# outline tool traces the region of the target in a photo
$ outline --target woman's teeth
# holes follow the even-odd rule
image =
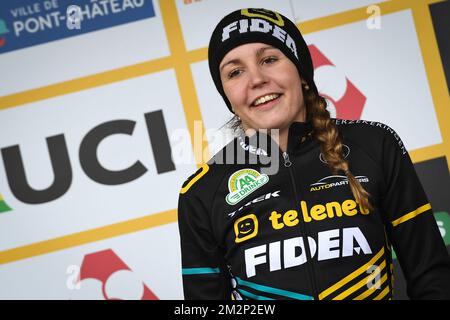
[[[279,97],[281,95],[279,94],[269,94],[264,96],[263,96],[259,98],[254,102],[254,106],[257,106],[264,103],[275,99]]]

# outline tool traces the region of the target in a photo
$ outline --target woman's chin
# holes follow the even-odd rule
[[[273,117],[264,117],[264,119],[258,119],[257,125],[256,127],[260,129],[279,129],[284,127],[285,125],[286,120],[284,119],[277,119]]]

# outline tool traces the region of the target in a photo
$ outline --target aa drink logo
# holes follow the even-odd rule
[[[333,83],[333,86],[320,92],[332,105],[335,109],[335,117],[338,118],[352,120],[356,120],[360,119],[366,101],[366,97],[361,92],[349,79],[341,74],[333,63],[314,45],[309,45],[309,49],[311,54],[316,74],[315,81],[320,84],[324,77],[325,78]],[[333,111],[330,107],[329,105],[329,111]]]
[[[0,53],[3,53],[78,35],[148,18],[154,17],[155,13],[152,0],[32,0],[17,1],[13,0],[1,0],[0,5]],[[70,23],[75,17],[80,27],[71,28]],[[75,11],[67,9],[77,7],[76,11],[77,17],[72,16]]]
[[[108,294],[107,290],[109,283],[114,281],[115,275],[121,273],[125,275],[129,274],[133,272],[115,253],[112,249],[101,251],[85,255],[80,270],[78,284],[87,279],[95,279],[100,281],[102,285],[102,291],[103,297],[107,300],[118,300],[121,298],[117,296],[112,296]],[[136,292],[141,293],[138,299],[143,300],[159,300],[157,296],[142,282],[141,284],[136,284],[138,287]],[[131,283],[127,283],[123,281],[120,283],[124,286],[131,285]]]

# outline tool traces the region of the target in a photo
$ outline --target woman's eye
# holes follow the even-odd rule
[[[278,60],[276,57],[272,56],[264,58],[262,62],[264,63],[268,63],[269,64],[274,62]]]
[[[237,76],[241,73],[241,70],[239,69],[235,69],[231,71],[228,74],[228,78],[230,79]]]

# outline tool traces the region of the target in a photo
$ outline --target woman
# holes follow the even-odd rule
[[[209,46],[209,67],[214,82],[230,111],[235,114],[234,124],[247,133],[243,140],[236,139],[184,182],[180,193],[178,216],[181,242],[184,292],[186,299],[389,299],[393,297],[393,272],[391,246],[395,249],[407,282],[407,292],[411,298],[450,299],[450,259],[440,234],[429,203],[418,179],[411,161],[400,139],[392,129],[382,123],[330,119],[325,100],[319,95],[313,80],[313,67],[307,45],[294,23],[278,13],[262,9],[242,9],[231,13],[222,19],[213,32]],[[229,150],[240,147],[247,159],[255,155],[258,161],[245,163]],[[276,172],[269,174],[262,173],[268,158],[271,162],[281,160]],[[280,146],[267,151],[261,146],[266,138]],[[222,157],[228,160],[225,164],[219,164]],[[254,132],[260,133],[256,140]]]

